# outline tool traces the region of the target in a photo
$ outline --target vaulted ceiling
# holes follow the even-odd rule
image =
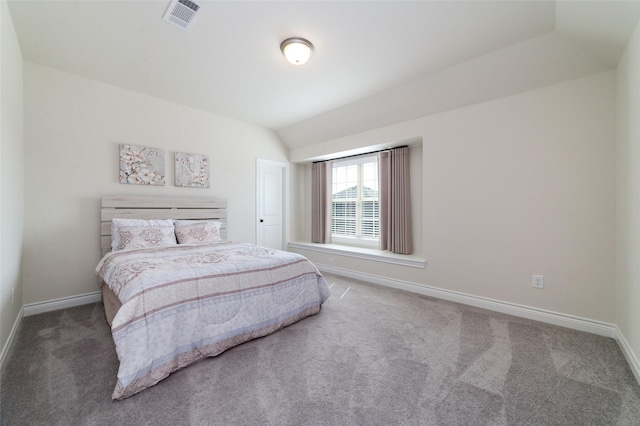
[[[387,124],[402,121],[615,68],[627,42],[638,24],[640,1],[195,1],[204,7],[190,31],[185,31],[161,19],[171,1],[35,1],[8,1],[24,59],[103,82],[275,130],[291,149]],[[305,37],[315,45],[315,54],[305,66],[294,66],[286,62],[279,49],[280,42],[291,36]]]

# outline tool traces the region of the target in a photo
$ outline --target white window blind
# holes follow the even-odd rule
[[[377,244],[380,235],[378,189],[378,172],[377,155],[364,156],[334,161],[332,173],[332,202],[331,231],[333,240],[344,238],[358,240],[353,242],[362,243]]]

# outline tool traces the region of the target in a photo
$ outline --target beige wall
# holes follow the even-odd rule
[[[618,88],[617,93],[617,238],[616,290],[616,324],[637,358],[640,354],[640,26],[638,26],[618,66],[617,73]],[[636,357],[636,368],[640,367],[639,361]]]
[[[100,196],[109,194],[219,197],[228,199],[229,239],[255,242],[255,179],[256,158],[287,162],[287,151],[274,133],[258,127],[97,82],[32,63],[26,62],[24,75],[25,91],[25,185],[24,300],[26,304],[82,294],[99,290],[94,270],[99,260],[99,220]],[[118,146],[121,142],[165,149],[167,184],[163,188],[121,184],[118,180]],[[175,151],[209,155],[211,162],[211,188],[203,189],[174,187],[173,156]]]
[[[290,159],[298,161],[334,152],[422,137],[422,215],[417,218],[422,230],[422,250],[417,251],[427,260],[426,269],[416,269],[332,255],[333,266],[351,270],[610,323],[615,322],[614,289],[615,249],[615,72],[609,72],[398,124],[292,151]],[[328,265],[328,255],[300,250],[314,261]],[[531,274],[544,275],[545,289],[532,289]],[[310,202],[305,200],[305,214],[309,216]]]
[[[0,5],[1,50],[0,69],[1,80],[0,87],[0,235],[0,351],[4,349],[22,306],[22,294],[21,259],[23,239],[23,128],[23,62],[14,27],[6,2],[2,1]],[[15,297],[12,305],[12,293],[15,288]]]

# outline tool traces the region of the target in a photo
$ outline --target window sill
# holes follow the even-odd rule
[[[346,246],[334,244],[323,244],[303,242],[289,242],[288,245],[290,248],[294,248],[313,251],[362,259],[388,263],[410,267],[424,269],[426,265],[426,260],[420,257],[413,255],[405,255],[374,249]]]

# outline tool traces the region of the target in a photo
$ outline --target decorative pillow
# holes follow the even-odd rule
[[[125,248],[138,248],[159,246],[176,244],[174,222],[172,219],[164,220],[154,220],[113,218],[111,226],[112,244],[112,251],[121,250]]]
[[[122,248],[127,249],[141,248],[176,245],[176,239],[173,227],[141,226],[133,227],[121,227],[119,231]]]
[[[211,242],[219,242],[223,241],[220,234],[221,222],[215,221],[182,220],[181,220],[175,220],[175,231],[178,243],[179,244],[189,244]]]

